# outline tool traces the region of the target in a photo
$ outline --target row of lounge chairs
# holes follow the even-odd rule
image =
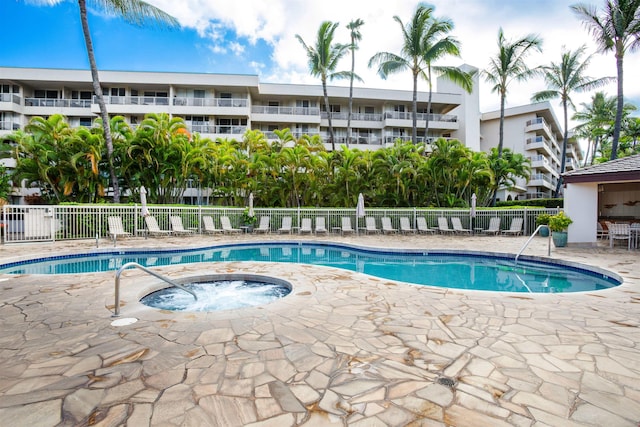
[[[377,233],[390,234],[396,233],[409,234],[419,233],[424,234],[470,234],[474,233],[491,234],[518,235],[522,234],[523,218],[513,218],[510,229],[500,231],[500,217],[491,217],[488,229],[467,229],[463,227],[459,218],[455,217],[451,218],[452,229],[446,217],[438,217],[438,228],[429,228],[424,217],[417,217],[415,230],[411,225],[409,217],[400,217],[399,222],[400,230],[394,228],[390,217],[382,217],[380,230],[377,226],[375,217],[367,216],[365,220],[365,227],[363,231],[367,234]],[[175,235],[187,235],[192,234],[197,230],[184,228],[181,216],[170,216],[171,230],[164,230],[160,228],[155,217],[146,215],[145,220],[148,234],[154,236]],[[202,216],[203,227],[202,232],[210,234],[228,234],[241,233],[244,228],[234,228],[228,216],[220,216],[221,228],[217,228],[212,216]],[[302,218],[298,232],[302,234],[328,234],[324,217],[315,217],[315,230],[312,226],[312,218]],[[109,233],[114,240],[118,237],[128,236],[132,234],[125,231],[120,217],[111,215],[108,219],[109,227]],[[354,234],[357,230],[351,226],[351,217],[341,217],[341,227],[334,227],[333,231],[338,231],[343,235]],[[268,233],[272,232],[269,216],[262,216],[258,226],[253,229],[253,233]],[[292,217],[286,216],[282,218],[281,227],[275,230],[280,234],[285,233],[291,234],[294,230],[292,226]]]

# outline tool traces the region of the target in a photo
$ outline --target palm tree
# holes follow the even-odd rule
[[[115,13],[123,17],[126,21],[135,25],[143,25],[150,22],[165,25],[171,27],[178,25],[177,20],[159,9],[141,0],[89,0],[94,5],[110,13]],[[86,0],[78,0],[81,22],[91,71],[93,87],[100,110],[100,115],[104,124],[110,122],[100,83],[88,21],[87,14]],[[109,126],[103,126],[104,137],[107,150],[107,159],[113,192],[113,201],[117,204],[120,200],[120,190],[113,160],[113,143]]]
[[[427,25],[426,32],[424,36],[423,57],[424,64],[426,65],[426,79],[429,88],[425,127],[425,139],[428,135],[430,114],[431,114],[432,92],[432,84],[433,86],[432,74],[444,77],[458,85],[468,92],[471,92],[473,88],[473,80],[472,78],[475,73],[468,73],[463,71],[459,68],[450,66],[438,66],[432,65],[434,62],[447,56],[460,57],[460,48],[458,40],[452,37],[445,35],[453,29],[454,25],[452,21],[446,18],[437,19],[435,18],[430,18]]]
[[[376,65],[378,66],[378,73],[384,80],[390,74],[410,69],[413,79],[412,117],[412,142],[417,144],[417,84],[419,76],[426,77],[424,69],[425,65],[424,56],[424,37],[427,32],[429,19],[434,9],[431,7],[419,4],[410,22],[405,25],[397,15],[392,18],[400,25],[403,35],[403,43],[400,55],[388,52],[377,52],[369,61],[369,67]]]
[[[602,138],[610,134],[610,128],[613,124],[615,120],[615,110],[617,101],[615,97],[607,97],[604,92],[596,92],[591,99],[591,103],[581,103],[582,110],[574,114],[572,119],[583,122],[575,128],[578,134],[585,136],[589,143],[583,167],[587,165],[588,159],[592,165]]]
[[[583,92],[603,86],[613,79],[609,77],[604,77],[595,79],[585,75],[586,70],[593,55],[588,56],[584,61],[581,61],[581,57],[587,47],[582,46],[573,52],[563,50],[560,63],[551,62],[550,65],[540,67],[540,70],[548,86],[547,90],[542,91],[535,93],[532,97],[532,101],[537,102],[543,101],[555,98],[560,98],[563,109],[564,125],[563,144],[561,161],[560,176],[555,187],[554,197],[557,198],[562,184],[562,174],[565,170],[567,143],[568,145],[568,110],[569,106],[575,111],[575,106],[571,98],[571,92]]]
[[[328,125],[332,147],[335,151],[335,140],[326,82],[335,78],[347,78],[352,76],[352,73],[345,71],[336,72],[337,65],[340,59],[345,55],[349,48],[349,45],[335,44],[333,42],[334,33],[339,24],[326,21],[320,25],[317,35],[317,38],[314,46],[310,46],[306,44],[300,35],[296,34],[296,37],[303,46],[307,54],[310,74],[315,77],[320,77],[322,84],[325,108],[328,118]]]
[[[349,107],[347,125],[347,148],[351,141],[351,120],[352,114],[353,92],[353,82],[355,75],[355,51],[358,47],[357,42],[361,40],[362,36],[358,28],[364,25],[364,21],[360,19],[356,19],[351,21],[347,26],[350,31],[351,43],[349,47],[351,51],[351,71],[350,82],[349,103]]]
[[[613,135],[611,155],[611,160],[616,159],[624,106],[623,87],[623,66],[624,56],[627,50],[632,51],[640,47],[640,0],[608,0],[601,15],[595,6],[583,4],[571,5],[572,10],[580,17],[602,52],[612,51],[615,53],[617,73],[617,107]]]

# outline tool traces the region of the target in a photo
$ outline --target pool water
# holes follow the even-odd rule
[[[610,288],[621,284],[615,277],[575,265],[563,265],[536,261],[522,257],[517,262],[503,254],[462,253],[435,251],[426,252],[414,251],[402,252],[372,249],[357,248],[335,244],[280,243],[274,244],[239,244],[192,250],[154,251],[120,251],[57,257],[0,265],[0,274],[73,274],[116,270],[128,262],[136,262],[147,267],[204,262],[248,261],[297,263],[335,267],[363,273],[382,278],[422,285],[459,289],[516,292],[546,293],[592,291]]]

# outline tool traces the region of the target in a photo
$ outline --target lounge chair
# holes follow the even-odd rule
[[[432,229],[427,226],[426,219],[423,217],[417,217],[417,229],[418,233],[423,234],[432,234],[436,232],[436,230]]]
[[[608,230],[605,230],[600,222],[597,222],[597,238],[600,239],[604,239],[608,238]]]
[[[519,217],[517,217],[512,219],[510,227],[508,230],[503,230],[502,233],[504,235],[519,235],[523,233],[523,218]]]
[[[460,218],[456,217],[452,217],[451,220],[452,225],[453,229],[456,234],[471,234],[472,229],[467,229],[462,226]]]
[[[277,230],[280,234],[284,233],[288,233],[291,234],[292,230],[292,217],[288,216],[286,216],[282,218],[282,220],[281,227]]]
[[[326,228],[325,221],[325,217],[316,217],[315,235],[316,234],[326,234],[329,232]]]
[[[168,230],[164,230],[160,229],[156,219],[154,216],[145,216],[145,222],[149,235],[156,236],[162,236],[171,235],[172,231]]]
[[[203,225],[203,231],[206,233],[212,234],[221,233],[224,231],[216,227],[212,216],[204,216],[202,217]]]
[[[456,231],[449,227],[448,221],[446,217],[438,217],[438,231],[443,234],[453,233]]]
[[[482,234],[491,234],[496,235],[500,232],[500,228],[501,218],[499,217],[494,217],[490,218],[489,226],[488,228],[481,231]]]
[[[390,217],[383,217],[381,218],[382,230],[384,234],[387,234],[396,233],[397,229],[393,228]]]
[[[408,217],[400,217],[400,229],[401,233],[405,234],[410,233],[414,234],[416,230],[412,228]]]
[[[221,216],[220,219],[223,233],[226,234],[236,234],[241,232],[242,230],[239,228],[233,228],[230,222],[230,220],[228,216]]]
[[[194,233],[194,231],[185,229],[183,225],[182,218],[179,216],[170,216],[170,221],[173,233],[176,234],[188,235]]]
[[[610,244],[610,248],[613,248],[615,240],[627,240],[628,249],[631,249],[631,239],[630,224],[612,223],[608,225],[608,232]]]
[[[133,233],[126,232],[123,227],[122,218],[119,216],[110,216],[108,218],[109,230],[109,234],[114,242],[116,241],[118,237],[122,236],[123,237],[131,236]]]
[[[262,216],[261,215],[259,224],[257,228],[254,228],[253,232],[256,233],[262,233],[266,234],[270,232],[271,231],[270,226],[270,217],[268,216]]]
[[[355,231],[352,227],[351,222],[351,218],[349,217],[342,217],[342,222],[341,233],[342,235],[355,233]]]
[[[313,230],[312,229],[312,225],[311,218],[302,218],[301,221],[301,225],[299,231],[300,234],[311,234]]]
[[[376,225],[376,221],[375,217],[369,217],[369,216],[365,218],[365,230],[366,234],[372,233],[376,234],[380,233],[380,230],[378,229]]]

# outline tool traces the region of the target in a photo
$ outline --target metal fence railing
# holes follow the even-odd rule
[[[125,206],[117,205],[95,204],[97,205],[53,205],[49,206],[19,205],[5,205],[0,212],[1,231],[4,243],[18,243],[36,241],[47,241],[103,238],[109,236],[108,216],[120,216],[125,231],[135,236],[145,236],[146,228],[140,205]],[[508,229],[512,220],[517,217],[524,218],[524,235],[532,234],[536,227],[536,217],[542,213],[556,214],[558,209],[533,208],[517,209],[477,209],[473,218],[469,209],[397,208],[367,208],[365,215],[375,218],[377,226],[381,229],[381,217],[389,217],[394,228],[400,229],[400,217],[408,217],[411,225],[415,230],[418,216],[425,217],[428,227],[437,228],[437,217],[446,217],[450,223],[451,217],[459,217],[464,228],[475,229],[487,229],[491,218],[496,216],[501,218],[501,229]],[[365,228],[365,219],[356,217],[356,208],[257,208],[253,209],[258,220],[261,216],[269,216],[271,232],[276,232],[281,226],[284,217],[292,217],[293,232],[300,227],[302,218],[310,218],[314,229],[317,217],[324,217],[328,232],[338,232],[342,224],[342,217],[350,217],[353,228]],[[170,216],[174,215],[182,217],[183,226],[202,233],[202,217],[207,215],[212,217],[216,226],[220,229],[220,217],[229,216],[232,226],[237,228],[243,226],[243,216],[244,208],[200,206],[171,206],[149,205],[149,214],[155,217],[161,229],[170,230]]]

